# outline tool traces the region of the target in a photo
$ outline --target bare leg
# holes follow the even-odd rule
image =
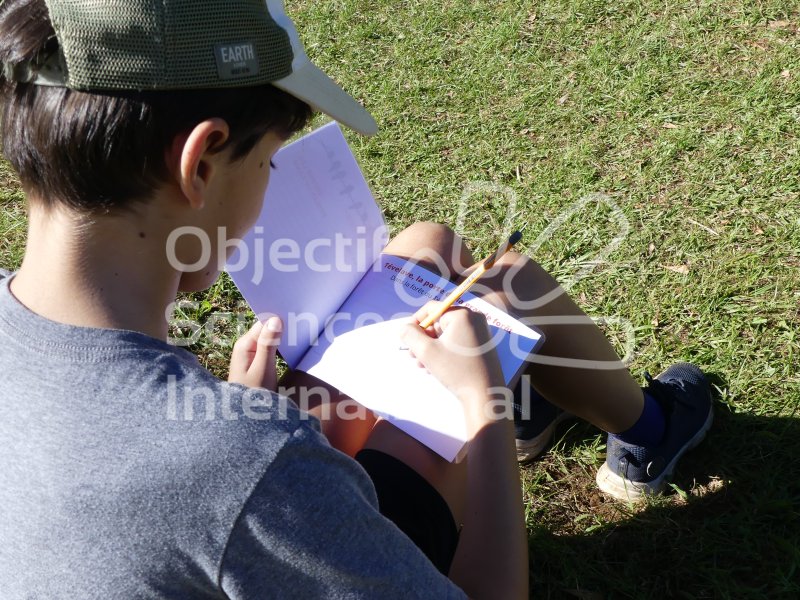
[[[618,432],[630,428],[642,411],[642,393],[599,328],[579,309],[553,278],[534,262],[520,254],[510,253],[504,257],[473,291],[524,321],[537,326],[545,333],[546,341],[538,355],[566,360],[564,365],[532,362],[526,371],[536,389],[552,402],[607,431]],[[311,395],[310,412],[321,419],[323,431],[335,447],[352,455],[363,447],[381,450],[402,460],[428,480],[447,501],[457,521],[461,523],[464,514],[465,466],[448,463],[414,439],[384,421],[377,421],[371,412],[361,419],[343,418],[336,406],[354,402],[329,386],[303,373],[294,373],[283,380],[281,385],[318,386],[328,390],[332,404],[326,408]],[[447,227],[430,223],[418,223],[401,232],[386,248],[386,252],[412,261],[454,280],[460,279],[475,261],[459,237]],[[603,368],[591,367],[593,363],[602,364]]]
[[[546,271],[528,257],[512,252],[504,256],[473,288],[473,292],[528,324],[537,326],[545,335],[545,342],[526,370],[535,388],[551,402],[608,432],[616,433],[629,429],[642,413],[643,399],[641,388],[632,377],[603,333]],[[406,258],[454,280],[460,279],[475,261],[464,247],[463,241],[446,226],[420,222],[400,234],[386,251]]]
[[[548,338],[538,355],[558,359],[549,363],[532,362],[527,370],[534,384],[548,399],[612,432],[627,429],[639,416],[642,406],[641,390],[621,363],[603,334],[540,267],[525,257],[513,254],[505,256],[493,273],[482,279],[482,294],[486,300],[502,307],[522,320],[540,327]],[[457,523],[461,523],[464,528],[451,571],[455,581],[471,581],[476,550],[486,537],[486,489],[481,487],[485,477],[469,473],[485,473],[486,464],[478,468],[485,453],[479,452],[460,465],[449,463],[389,423],[380,420],[370,428],[369,421],[348,420],[344,422],[323,424],[326,429],[341,428],[341,436],[334,439],[350,440],[350,451],[357,450],[363,440],[363,447],[381,450],[405,462],[436,488],[448,504]],[[407,258],[454,280],[459,279],[474,261],[455,234],[445,227],[422,223],[405,230],[385,249],[388,253]],[[491,461],[492,469],[504,461]]]
[[[601,330],[571,299],[552,277],[528,257],[513,252],[507,254],[476,286],[476,292],[489,302],[501,308],[528,324],[537,326],[545,334],[545,342],[526,370],[535,389],[551,402],[609,432],[616,433],[629,429],[642,413],[643,398],[641,389],[625,367]]]
[[[323,433],[333,447],[353,457],[364,445],[378,419],[372,412],[332,386],[302,371],[290,371],[281,379],[280,386],[281,393],[290,397],[304,410],[318,419]]]

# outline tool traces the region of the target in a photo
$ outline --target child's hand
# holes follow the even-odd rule
[[[402,333],[403,341],[419,362],[444,385],[459,397],[465,405],[467,417],[479,426],[489,414],[485,407],[492,397],[491,388],[504,386],[503,376],[484,316],[466,309],[453,309],[448,311],[432,326],[424,332],[418,324],[441,303],[430,302],[414,315],[415,324],[409,324]]]
[[[231,360],[228,381],[245,385],[249,387],[262,387],[276,392],[277,386],[276,353],[282,332],[282,323],[279,317],[271,317],[263,324],[257,320],[247,333],[240,338],[234,345]]]

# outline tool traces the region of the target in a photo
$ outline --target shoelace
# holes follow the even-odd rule
[[[686,382],[679,380],[672,380],[665,382],[653,378],[649,372],[645,372],[644,376],[648,385],[646,391],[659,403],[666,417],[674,411],[674,402],[679,402],[686,406],[691,406],[691,402],[687,399],[688,391],[684,384]],[[671,393],[671,389],[678,387],[682,393],[680,394]]]

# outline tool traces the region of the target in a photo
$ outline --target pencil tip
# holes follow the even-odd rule
[[[522,233],[519,231],[514,231],[509,238],[509,244],[513,245],[517,243],[522,237]]]

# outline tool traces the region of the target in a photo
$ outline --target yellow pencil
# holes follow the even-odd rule
[[[522,237],[521,232],[516,231],[491,255],[487,258],[457,287],[445,298],[438,310],[431,314],[420,323],[420,327],[424,329],[430,326],[437,320],[483,275],[494,265],[496,261],[512,248]]]

